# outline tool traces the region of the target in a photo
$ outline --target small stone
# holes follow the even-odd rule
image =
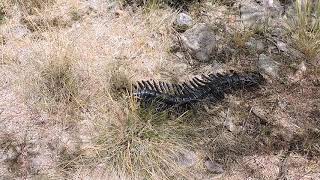
[[[221,116],[225,118],[224,124],[223,124],[226,129],[231,132],[234,132],[236,129],[236,127],[234,123],[233,124],[234,117],[232,117],[232,116],[229,109],[228,110],[226,113],[222,111],[220,114]]]
[[[258,106],[254,106],[253,108],[252,106],[251,112],[256,116],[260,118],[258,119],[262,119],[264,120],[268,119],[267,116],[267,112],[265,110]]]
[[[178,158],[177,163],[181,166],[185,167],[189,167],[193,166],[197,163],[198,159],[197,154],[196,156],[195,152],[191,151],[185,151],[187,152],[182,152]]]
[[[271,57],[267,56],[264,54],[260,54],[259,57],[258,64],[259,68],[267,74],[275,78],[277,78],[279,77],[278,73],[279,71],[279,67],[278,63],[272,60]]]
[[[258,40],[256,46],[257,51],[261,51],[259,52],[264,51],[265,47],[263,42],[260,40]]]
[[[294,83],[295,83],[301,80],[304,74],[307,69],[307,68],[304,62],[301,62],[298,67],[297,71],[295,72],[293,76],[290,77],[291,82]]]
[[[220,174],[224,172],[223,166],[220,164],[216,162],[210,160],[206,160],[205,163],[205,165],[208,171],[212,172],[210,173]]]
[[[279,100],[278,102],[278,106],[282,109],[284,110],[288,105],[287,101],[283,100]]]
[[[208,25],[204,23],[196,24],[193,28],[189,29],[181,35],[181,39],[184,47],[185,48],[187,49],[191,56],[200,62],[209,62],[212,54],[213,54],[214,50],[216,47],[216,41],[215,34],[212,28]]]
[[[95,11],[97,11],[99,6],[101,6],[101,4],[99,4],[97,0],[88,0],[87,2],[89,6],[89,8],[90,8]]]
[[[179,13],[174,23],[174,27],[179,31],[184,31],[188,29],[193,25],[193,21],[191,17],[188,15],[184,13]]]
[[[252,49],[258,52],[263,52],[265,50],[265,46],[263,42],[261,41],[263,40],[257,40],[253,38],[250,38],[250,40],[244,44],[249,48]]]
[[[115,16],[118,17],[122,16],[126,13],[122,10],[118,9],[114,11]]]
[[[108,4],[107,8],[108,10],[112,10],[118,8],[119,8],[120,5],[119,2],[115,1],[114,2],[110,2],[110,4]],[[90,0],[95,2],[97,0]]]
[[[287,52],[288,52],[288,48],[286,43],[279,41],[277,41],[277,47],[280,51]]]
[[[227,117],[224,123],[224,126],[228,131],[233,132],[237,129],[236,128],[235,125],[230,117]]]
[[[14,159],[19,155],[17,151],[12,147],[8,149],[5,155],[6,155],[5,158],[7,160],[13,160]]]
[[[179,52],[175,53],[175,54],[179,59],[183,59],[184,57],[183,53]]]

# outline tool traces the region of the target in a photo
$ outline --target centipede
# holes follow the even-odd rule
[[[223,74],[217,73],[213,73],[206,75],[203,74],[199,76],[193,77],[191,81],[183,82],[178,84],[152,80],[142,80],[133,85],[133,96],[137,98],[145,107],[152,104],[157,106],[157,108],[162,110],[170,108],[189,107],[199,103],[204,102],[216,103],[224,99],[226,94],[228,94],[238,90],[255,89],[259,87],[265,81],[262,75],[258,71],[238,73],[234,71],[229,71],[231,72]]]

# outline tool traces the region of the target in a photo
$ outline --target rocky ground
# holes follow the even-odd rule
[[[296,1],[302,4],[289,1],[268,0],[260,1],[251,0],[239,1],[192,1],[181,7],[182,1],[177,4],[169,3],[130,1],[75,0],[39,1],[4,1],[0,6],[0,72],[1,76],[0,83],[0,179],[140,179],[144,177],[154,179],[320,179],[320,42],[320,25],[316,26],[319,21],[320,7],[311,9],[311,14],[298,12],[305,7],[314,7],[318,1]],[[219,104],[204,104],[193,112],[189,112],[178,118],[136,114],[130,99],[121,90],[137,80],[152,79],[174,82],[182,82],[200,74],[217,73],[226,73],[230,70],[242,72],[253,70],[261,72],[267,81],[258,90],[247,92],[243,91],[230,95]]]

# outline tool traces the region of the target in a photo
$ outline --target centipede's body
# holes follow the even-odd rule
[[[173,84],[162,82],[155,82],[154,80],[142,81],[138,81],[134,88],[133,95],[141,102],[145,104],[159,104],[162,109],[173,107],[177,107],[193,105],[198,103],[202,101],[209,101],[215,103],[223,99],[224,99],[226,93],[230,93],[235,90],[247,89],[254,87],[258,87],[264,80],[261,74],[257,72],[249,72],[240,74],[233,72],[229,74],[217,74],[201,75],[201,77],[194,77],[191,81],[178,84]]]

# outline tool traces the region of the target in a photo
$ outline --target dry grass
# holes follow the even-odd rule
[[[57,1],[55,0],[6,0],[5,2],[6,6],[11,6],[18,5],[22,12],[30,15],[37,14],[41,11],[42,11],[46,8],[47,8],[52,5]]]
[[[163,52],[169,47],[168,34],[170,30],[166,28],[171,22],[172,11],[156,10],[147,14],[141,13],[133,18],[127,14],[123,14],[117,19],[107,16],[112,27],[106,29],[104,24],[98,24],[85,26],[72,33],[64,30],[58,30],[55,25],[43,17],[40,25],[31,20],[32,28],[24,20],[30,17],[30,13],[22,17],[22,23],[33,33],[42,37],[39,45],[29,36],[21,41],[11,41],[14,45],[19,46],[31,53],[26,55],[27,60],[11,65],[20,72],[16,80],[15,90],[24,98],[26,104],[46,122],[55,126],[60,125],[71,130],[75,137],[78,128],[89,134],[88,136],[89,142],[83,143],[89,146],[84,147],[76,141],[74,148],[65,147],[60,150],[56,149],[52,150],[57,152],[57,161],[56,171],[70,177],[75,176],[71,174],[82,167],[89,168],[102,163],[111,171],[130,177],[138,179],[145,176],[155,179],[166,179],[176,177],[189,177],[193,174],[180,167],[177,163],[182,153],[194,146],[188,142],[187,137],[192,136],[192,127],[183,123],[184,117],[174,118],[166,113],[156,113],[150,110],[143,111],[138,108],[136,103],[127,95],[135,75],[138,74],[138,78],[157,76],[157,72],[151,71],[166,59]],[[19,54],[7,51],[6,56],[19,59]],[[105,28],[97,34],[97,27]],[[86,122],[90,125],[83,127],[79,125]],[[162,14],[161,18],[154,19]],[[92,125],[94,130],[88,128]],[[133,20],[140,23],[132,23]]]
[[[237,49],[244,49],[246,48],[246,44],[253,35],[255,33],[251,30],[236,30],[232,36],[231,38],[231,42],[234,44]]]
[[[70,60],[65,59],[54,61],[49,62],[40,73],[40,79],[36,82],[39,89],[39,96],[40,101],[39,107],[46,109],[50,113],[55,113],[64,109],[76,109],[82,106],[79,102],[79,88],[78,80],[72,71],[72,66]]]
[[[313,1],[309,0],[305,1],[297,0],[295,3],[295,13],[294,17],[288,20],[289,31],[291,34],[293,45],[306,56],[306,58],[312,62],[317,55],[320,51],[320,40],[319,42],[320,36],[320,1]]]
[[[130,68],[126,68],[131,65],[127,62],[116,61],[115,63],[112,63],[107,66],[109,66],[107,70],[108,78],[106,85],[105,93],[111,95],[109,96],[115,100],[119,100],[119,98],[123,98],[123,96],[127,94],[131,91],[133,82],[132,80],[132,76],[128,70]]]
[[[96,146],[96,155],[94,158],[96,162],[104,163],[118,174],[123,174],[134,179],[140,179],[143,177],[155,179],[167,179],[181,177],[192,177],[192,172],[185,169],[177,163],[181,155],[194,146],[190,142],[190,138],[194,137],[192,127],[184,123],[184,116],[176,118],[171,117],[167,112],[156,113],[151,109],[139,109],[135,100],[130,98],[124,101],[113,104],[111,112],[108,114],[109,118],[95,121],[98,134],[95,140]]]
[[[0,7],[0,24],[4,21],[5,17],[4,6],[1,2]]]
[[[80,75],[75,69],[77,61],[73,51],[74,51],[65,41],[52,38],[52,46],[48,49],[41,49],[51,54],[37,57],[40,59],[35,59],[28,63],[27,68],[27,73],[21,75],[23,81],[19,83],[20,85],[20,90],[23,89],[26,100],[28,103],[33,104],[33,107],[39,112],[55,116],[61,122],[78,121],[77,113],[86,106],[87,99],[80,94],[80,89],[83,88],[83,80]]]

